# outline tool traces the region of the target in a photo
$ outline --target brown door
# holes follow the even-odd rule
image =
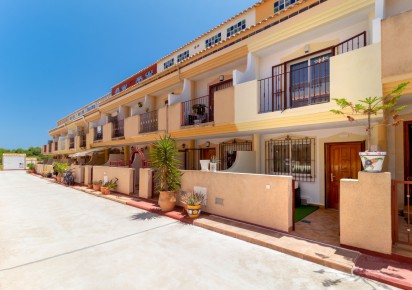
[[[210,160],[211,158],[211,156],[215,156],[216,154],[216,149],[214,148],[203,148],[202,151],[202,159],[205,160]]]
[[[358,154],[364,149],[364,142],[355,142],[353,143],[334,143],[326,144],[326,203],[326,207],[339,209],[340,187],[340,180],[343,178],[357,179],[358,173],[361,169],[361,162]]]

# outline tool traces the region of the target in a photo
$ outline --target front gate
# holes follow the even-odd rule
[[[392,239],[393,243],[404,244],[412,246],[411,224],[412,220],[411,191],[412,193],[412,181],[392,181]]]

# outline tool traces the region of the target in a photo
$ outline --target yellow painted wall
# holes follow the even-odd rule
[[[125,119],[124,128],[124,133],[125,139],[138,136],[139,134],[140,115],[134,115],[136,116],[129,117]]]
[[[166,131],[167,129],[167,108],[166,106],[161,108],[158,111],[158,131]]]
[[[168,112],[169,132],[173,132],[179,130],[180,130],[181,124],[182,104],[183,103],[177,103],[170,106],[169,105]]]
[[[118,178],[118,187],[115,191],[125,194],[131,194],[134,192],[133,187],[133,175],[134,169],[130,168],[117,167],[99,166],[93,166],[93,181],[103,180],[104,175],[105,173],[108,179],[109,180],[114,178]]]
[[[193,186],[201,186],[207,188],[207,204],[204,211],[214,214],[264,226],[287,232],[291,230],[292,224],[292,178],[285,176],[275,176],[251,174],[217,172],[187,171],[183,171],[182,182],[182,191],[193,191]],[[216,204],[216,198],[223,199],[223,205]],[[271,189],[265,189],[268,184]]]
[[[412,10],[392,17],[387,18],[382,21],[382,77],[385,78],[392,77],[405,74],[412,73],[412,59],[411,55],[412,39]]]
[[[215,124],[233,123],[235,119],[234,104],[234,86],[229,88],[216,92],[214,96],[214,120]]]
[[[391,209],[391,173],[373,173],[359,172],[359,180],[352,180],[342,179],[340,190],[340,243],[346,245],[386,254],[391,254],[392,248]]]
[[[85,166],[79,165],[71,165],[70,168],[74,170],[75,180],[75,182],[80,184],[84,184],[85,178]]]
[[[113,140],[112,139],[112,131],[113,125],[112,123],[108,123],[104,125],[103,126],[103,140],[101,141],[106,142]]]
[[[87,165],[85,165],[84,168],[84,183],[87,184],[92,184],[93,180],[92,179],[92,174],[93,166]]]
[[[255,120],[258,113],[259,91],[258,86],[259,82],[257,80],[253,80],[248,82],[237,85],[234,88],[235,121],[237,123]]]
[[[248,44],[249,51],[254,52],[268,47],[292,37],[293,37],[311,30],[322,25],[335,21],[345,16],[350,15],[362,9],[369,7],[373,9],[374,0],[330,0],[323,3],[317,7],[309,10],[302,14],[294,17],[288,21],[281,23],[276,26],[276,33],[273,33],[273,30],[269,30],[261,33],[258,39]],[[306,4],[313,1],[306,1],[301,6],[307,6]],[[279,17],[280,18],[284,17],[281,13]]]
[[[330,63],[330,90],[332,98],[346,98],[350,101],[356,101],[365,97],[382,96],[381,73],[381,51],[380,42],[360,49],[336,56],[331,58]]]

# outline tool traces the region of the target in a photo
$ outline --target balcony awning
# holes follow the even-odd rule
[[[82,157],[92,153],[105,150],[106,149],[108,149],[108,147],[98,147],[100,148],[95,148],[72,154],[67,155],[71,158],[80,157]]]

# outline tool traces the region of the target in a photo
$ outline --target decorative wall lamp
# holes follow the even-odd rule
[[[225,77],[224,79],[224,75],[220,75],[219,78],[220,83],[221,82],[224,81]]]
[[[205,145],[208,149],[210,146],[210,142],[208,140],[205,144]]]

